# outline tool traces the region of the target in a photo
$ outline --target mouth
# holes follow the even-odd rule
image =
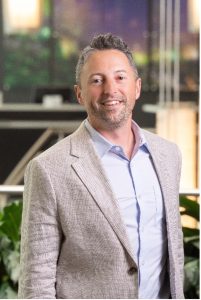
[[[124,101],[120,100],[104,100],[106,101],[102,101],[101,104],[106,107],[113,107],[122,103]]]

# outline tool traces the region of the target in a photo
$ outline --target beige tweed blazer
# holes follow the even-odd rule
[[[137,268],[122,219],[114,195],[89,135],[82,122],[78,130],[32,160],[26,169],[22,224],[21,257],[21,273],[19,287],[19,298],[138,298],[138,281]],[[168,242],[168,264],[169,280],[172,298],[183,298],[183,248],[178,199],[181,160],[177,146],[148,132],[144,131],[161,187],[165,205]]]

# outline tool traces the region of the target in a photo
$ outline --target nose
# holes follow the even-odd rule
[[[104,85],[104,94],[108,96],[114,96],[117,92],[117,86],[115,81],[111,79],[107,79],[109,80],[105,80]]]

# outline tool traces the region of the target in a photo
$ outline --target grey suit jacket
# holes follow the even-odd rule
[[[98,156],[94,148],[90,137],[83,123],[76,132],[56,144],[31,161],[26,169],[22,227],[21,254],[21,274],[19,286],[19,298],[138,298],[138,281],[137,268],[123,222],[118,209],[116,200]],[[183,298],[183,244],[180,220],[178,196],[181,161],[177,146],[148,132],[144,132],[152,155],[153,161],[160,183],[164,200],[167,226],[169,278],[172,298]]]

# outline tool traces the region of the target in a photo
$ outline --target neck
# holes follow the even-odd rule
[[[121,127],[110,131],[98,128],[95,129],[108,140],[114,144],[118,145],[122,147],[127,158],[130,159],[131,159],[132,154],[135,143],[135,138],[131,125],[131,121],[128,123]]]

